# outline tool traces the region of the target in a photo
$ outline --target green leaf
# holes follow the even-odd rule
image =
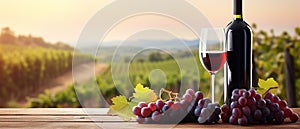
[[[156,101],[158,97],[155,92],[147,87],[145,87],[141,84],[140,83],[136,85],[135,90],[134,88],[135,93],[133,93],[133,97],[132,101],[137,102],[144,102],[148,103],[151,102]]]
[[[134,93],[133,94],[133,99],[129,102],[126,98],[125,96],[119,96],[112,98],[112,101],[113,105],[111,105],[108,113],[112,115],[117,115],[121,117],[123,119],[127,121],[131,119],[132,117],[136,117],[135,116],[132,112],[132,108],[138,104],[140,102],[144,102],[148,103],[157,100],[157,96],[154,91],[138,83],[134,90],[136,92]]]
[[[266,81],[261,79],[260,78],[258,84],[259,88],[257,90],[258,93],[263,94],[264,94],[269,91],[274,94],[278,93],[276,91],[276,90],[279,86],[278,83],[273,79],[275,78],[268,78]]]
[[[137,104],[136,103],[130,102],[128,102],[125,96],[118,96],[113,98],[112,97],[112,102],[113,104],[110,108],[108,113],[112,115],[117,115],[121,117],[123,119],[128,121],[132,117],[134,117],[134,115],[131,111],[133,106]]]

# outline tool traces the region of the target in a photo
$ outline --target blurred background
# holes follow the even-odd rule
[[[75,1],[71,0],[47,0],[43,1],[37,0],[0,0],[0,25],[1,29],[0,40],[0,107],[81,107],[76,96],[72,74],[72,63],[73,51],[81,31],[89,19],[100,10],[113,1],[107,0],[79,0]],[[95,100],[90,94],[95,94],[93,90],[88,88],[89,84],[81,85],[77,93],[85,96],[87,100],[84,107],[107,107],[107,104],[95,105],[92,101],[106,101],[110,103],[110,98],[120,94],[115,87],[127,87],[121,82],[114,82],[111,76],[111,67],[112,51],[127,31],[133,31],[139,27],[154,23],[158,26],[170,28],[174,32],[180,34],[180,38],[185,42],[192,51],[192,55],[182,48],[174,48],[174,52],[180,61],[187,62],[197,59],[198,70],[190,69],[182,72],[170,54],[157,50],[143,51],[132,59],[127,57],[126,52],[130,50],[139,50],[141,44],[162,44],[171,46],[176,41],[170,37],[163,37],[159,35],[155,35],[133,40],[126,48],[122,48],[122,62],[115,69],[120,73],[127,68],[125,64],[130,63],[129,72],[130,81],[134,85],[141,83],[154,89],[165,85],[168,90],[179,91],[181,82],[185,79],[186,85],[190,87],[197,87],[204,92],[208,92],[210,83],[208,72],[203,69],[198,57],[198,38],[183,27],[173,22],[158,16],[146,15],[127,20],[120,24],[103,40],[104,44],[99,55],[95,56],[87,55],[83,53],[79,55],[82,59],[76,67],[88,67],[91,62],[86,61],[92,58],[96,61],[95,67],[96,79],[104,99]],[[244,2],[244,19],[252,26],[254,33],[254,41],[253,45],[254,53],[255,69],[258,78],[266,79],[272,77],[280,84],[277,94],[282,98],[288,100],[288,104],[295,100],[295,107],[300,105],[300,28],[299,0],[249,0]],[[187,0],[207,17],[212,26],[225,27],[232,19],[232,0],[213,0],[207,1]],[[166,81],[154,76],[149,78],[155,69],[161,69],[165,74]],[[223,87],[223,74],[221,70],[216,77],[216,85]],[[295,88],[295,98],[288,98],[288,88]],[[294,72],[287,72],[287,68],[292,70]],[[199,72],[200,78],[195,77]],[[130,92],[125,95],[130,97]]]

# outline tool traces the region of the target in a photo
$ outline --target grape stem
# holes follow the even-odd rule
[[[270,87],[263,95],[263,96],[270,91],[270,90],[280,88],[277,86],[273,87]]]
[[[162,87],[159,94],[159,98],[162,100],[165,100],[162,98],[162,94],[165,93],[167,93],[169,97],[170,100],[175,100],[175,102],[177,98],[178,100],[178,93],[175,93],[171,91],[167,90],[163,88]]]

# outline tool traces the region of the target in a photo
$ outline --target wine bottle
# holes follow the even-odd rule
[[[224,97],[226,104],[230,104],[231,103],[231,99],[232,91],[235,89],[248,89],[252,88],[252,35],[252,31],[250,26],[243,20],[242,10],[242,0],[233,0],[234,2],[234,8],[233,13],[234,11],[233,21],[228,24],[225,30],[226,38],[226,43],[228,52],[227,55],[227,63],[225,64],[224,71],[225,76],[224,77]]]

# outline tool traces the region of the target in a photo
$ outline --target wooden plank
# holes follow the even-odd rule
[[[257,125],[243,126],[227,124],[220,124],[202,125],[195,123],[182,124],[174,125],[167,125],[147,124],[138,124],[134,122],[113,123],[104,123],[84,122],[0,122],[1,128],[11,128],[9,129],[18,128],[26,129],[39,128],[45,128],[54,129],[52,128],[75,129],[79,128],[83,129],[88,128],[88,129],[92,128],[115,129],[140,129],[144,128],[163,129],[169,128],[180,129],[193,129],[197,128],[206,129],[210,129],[229,128],[252,128],[263,129],[276,128],[280,128],[299,129],[300,125],[291,123],[287,124],[275,125]]]
[[[15,115],[19,116],[26,115],[31,115],[37,116],[42,115],[42,116],[46,115],[53,116],[61,115],[66,116],[100,116],[109,116],[107,113],[109,109],[107,108],[0,108],[0,116],[7,116],[5,115],[11,116]],[[299,114],[300,114],[300,108],[292,108],[293,111]]]
[[[81,115],[85,116],[89,115],[90,116],[95,115],[99,116],[100,115],[107,116],[108,108],[0,108],[0,116],[7,115],[16,115],[20,116],[27,115],[47,115],[51,116],[56,115],[67,115],[65,116],[72,115]]]
[[[0,116],[0,122],[61,122],[94,122],[92,121],[99,122],[125,122],[124,120],[117,116],[29,116],[25,115],[27,116]],[[130,121],[133,122],[134,122],[134,120]]]
[[[77,109],[69,108],[48,108],[44,109],[38,108],[40,109],[0,109],[0,128],[19,129],[19,128],[23,129],[42,128],[50,129],[57,128],[65,128],[69,129],[86,128],[92,129],[101,128],[109,129],[111,128],[116,129],[123,128],[121,129],[144,128],[155,128],[153,129],[168,128],[182,129],[191,128],[242,128],[258,128],[256,129],[265,128],[300,128],[300,120],[296,123],[287,123],[280,125],[260,125],[242,126],[227,124],[214,124],[202,125],[195,123],[190,123],[174,125],[160,124],[139,124],[133,120],[128,122],[123,120],[117,116],[111,116],[107,114],[108,108],[97,108],[89,109],[92,115],[88,116],[83,109],[75,108]],[[300,115],[300,108],[292,109]]]
[[[82,122],[71,122],[73,123],[67,122],[0,122],[0,128],[9,129],[59,129],[57,128],[62,129],[101,129],[96,123],[90,122],[80,123]]]

